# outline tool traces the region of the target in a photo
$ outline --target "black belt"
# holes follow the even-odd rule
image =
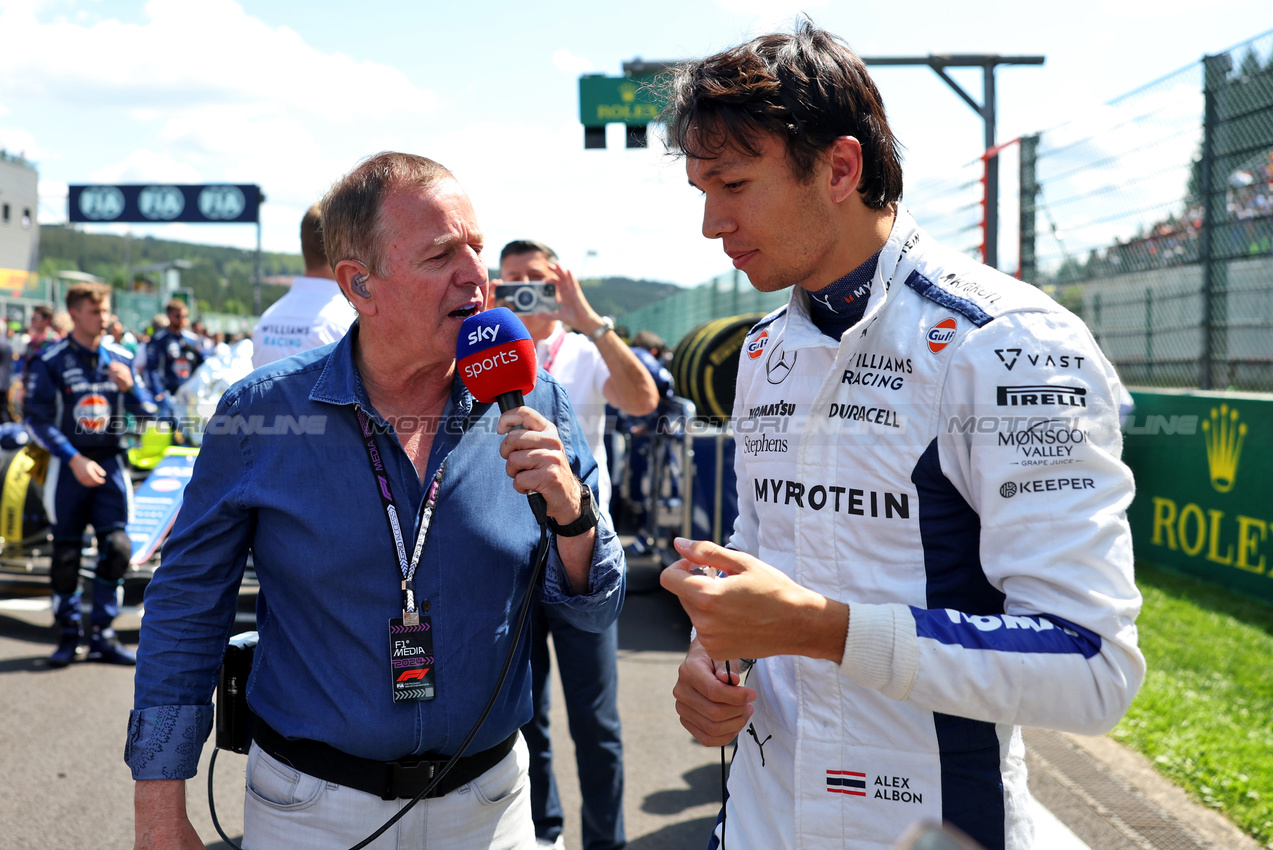
[[[437,773],[451,757],[430,753],[390,762],[380,762],[353,756],[324,743],[306,739],[287,739],[258,718],[254,719],[253,739],[265,752],[299,771],[333,783],[376,795],[385,800],[412,799],[427,787]],[[487,750],[459,758],[453,767],[427,796],[431,798],[443,796],[474,780],[496,765],[513,749],[518,734],[515,730],[506,740]]]

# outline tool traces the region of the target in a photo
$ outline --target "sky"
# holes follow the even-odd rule
[[[427,155],[450,168],[471,195],[488,245],[488,265],[497,264],[499,246],[516,237],[545,241],[581,276],[619,275],[694,285],[731,269],[719,243],[701,236],[702,197],[685,182],[684,162],[668,155],[654,132],[648,150],[625,150],[620,126],[610,126],[607,150],[584,150],[577,81],[581,73],[621,74],[625,60],[684,60],[712,54],[763,33],[786,29],[803,12],[865,56],[924,56],[934,52],[1046,56],[1044,66],[1003,66],[997,75],[998,140],[1059,125],[1152,80],[1273,28],[1269,0],[1211,0],[1205,11],[1185,0],[1074,0],[1065,4],[1030,4],[1012,0],[933,0],[870,4],[832,0],[648,0],[642,4],[388,0],[358,4],[303,0],[0,0],[0,146],[34,161],[40,173],[40,223],[65,222],[68,183],[256,183],[263,188],[262,239],[265,250],[299,253],[297,229],[304,210],[362,158],[389,148]],[[904,151],[907,198],[946,193],[946,206],[978,198],[965,179],[982,151],[982,120],[928,67],[876,67],[872,72]],[[253,225],[131,225],[133,234],[253,248],[257,234]],[[974,98],[981,100],[981,71],[951,72]],[[92,232],[124,232],[125,225],[87,225]],[[1016,267],[1012,252],[1004,251],[1003,267]]]

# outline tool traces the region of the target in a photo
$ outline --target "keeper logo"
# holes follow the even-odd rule
[[[1070,490],[1082,490],[1095,489],[1094,479],[1088,478],[1071,477],[1065,478],[1042,479],[1022,482],[1005,482],[1000,489],[1000,495],[1004,498],[1011,498],[1018,494],[1049,492],[1058,492]]]

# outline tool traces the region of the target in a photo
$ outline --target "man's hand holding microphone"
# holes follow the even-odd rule
[[[524,405],[524,394],[534,389],[537,373],[535,345],[522,322],[508,308],[498,307],[475,314],[464,321],[457,345],[457,368],[466,387],[479,402],[498,403],[501,413],[496,432],[506,435],[499,450],[506,463],[506,470],[518,492],[542,499],[547,515],[559,526],[567,526],[581,518],[585,508],[584,486],[571,469],[557,427],[534,409]],[[595,528],[572,536],[558,535],[557,548],[574,593],[586,594],[595,538]]]

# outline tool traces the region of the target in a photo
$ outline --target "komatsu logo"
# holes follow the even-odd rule
[[[750,407],[748,417],[753,419],[761,417],[782,416],[792,416],[795,412],[795,405],[781,400],[777,402],[753,407]]]
[[[807,508],[817,511],[825,509],[857,516],[910,519],[909,496],[905,493],[897,494],[835,485],[813,484],[780,479],[758,478],[753,480],[754,495],[756,502],[768,502],[789,506],[794,502],[801,510]]]

